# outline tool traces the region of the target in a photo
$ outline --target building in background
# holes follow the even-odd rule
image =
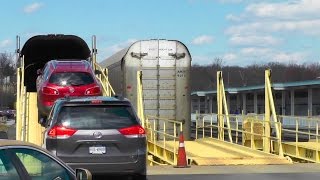
[[[301,116],[316,116],[320,115],[320,80],[315,80],[280,83],[273,83],[273,93],[276,111],[278,115]],[[264,114],[264,95],[265,91],[263,84],[258,86],[251,86],[231,88],[226,88],[226,95],[229,113],[234,114],[239,114],[243,113],[246,114],[251,113]],[[191,109],[192,113],[198,112],[203,113],[217,113],[216,91],[197,91],[191,93]]]

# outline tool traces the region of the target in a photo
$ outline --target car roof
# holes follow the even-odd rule
[[[85,60],[72,61],[68,60],[52,60],[51,62],[53,66],[54,70],[54,71],[59,72],[90,72],[91,70],[91,66],[89,62]]]
[[[62,98],[57,101],[60,101],[70,103],[85,103],[94,101],[98,101],[114,103],[121,104],[130,104],[129,100],[125,98],[117,97],[111,96],[113,97],[103,96],[85,96],[81,97],[70,97]]]
[[[0,142],[0,149],[1,147],[10,146],[26,146],[31,147],[42,150],[46,151],[46,150],[37,145],[36,145],[32,143],[27,142],[18,140],[13,140],[1,139]]]

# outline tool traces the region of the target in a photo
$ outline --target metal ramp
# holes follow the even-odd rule
[[[265,153],[261,151],[254,150],[250,148],[243,146],[223,141],[218,140],[213,138],[206,138],[202,139],[199,139],[195,141],[186,141],[185,144],[186,149],[187,157],[190,163],[194,165],[241,165],[264,164],[291,164],[290,160],[286,158],[282,157],[272,154]],[[167,146],[172,146],[174,142],[168,142]]]
[[[320,142],[297,142],[299,143],[291,142],[285,142],[283,143],[282,144],[283,150],[285,155],[287,155],[293,158],[299,159],[300,161],[304,161],[311,162],[320,163]]]
[[[283,137],[285,140],[285,142],[282,142],[283,152],[286,155],[292,157],[295,161],[302,162],[309,162],[320,163],[320,137],[319,132],[320,118],[316,117],[301,117],[283,116],[279,116],[278,119],[281,119],[283,123],[282,128]],[[276,153],[280,152],[278,151],[280,150],[275,147],[279,147],[277,142],[273,142],[275,148],[274,151]]]
[[[266,113],[263,119],[256,117],[250,117],[239,121],[238,117],[231,117],[228,112],[222,77],[222,72],[217,71],[217,91],[218,113],[208,121],[203,118],[197,118],[195,123],[196,133],[196,141],[184,141],[189,166],[190,165],[217,165],[258,164],[292,164],[290,157],[284,157],[283,153],[281,131],[281,123],[277,121],[272,94],[270,82],[270,71],[266,70]],[[151,155],[149,159],[150,164],[168,164],[177,165],[179,143],[178,138],[179,133],[182,133],[183,122],[157,117],[147,116],[144,123],[146,130],[147,128],[148,151]],[[277,148],[279,155],[271,154],[272,145],[271,141],[278,142]],[[276,129],[276,136],[272,136],[271,132],[271,128]],[[198,132],[202,133],[202,138],[198,138]],[[143,109],[143,103],[140,103],[140,108]],[[273,121],[270,120],[271,112]],[[140,91],[141,97],[143,97]]]
[[[237,144],[214,138],[210,138],[211,134],[209,137],[200,138],[193,141],[184,141],[189,166],[190,165],[235,165],[270,164],[291,164],[292,162],[290,158],[285,157],[259,150],[257,150],[258,146],[246,147],[245,145]],[[147,129],[148,135],[148,152],[152,155],[149,159],[151,164],[167,164],[174,165],[177,163],[179,143],[178,140],[178,133],[181,125],[180,122],[166,119],[146,116],[148,125]],[[173,129],[168,129],[156,130],[159,122],[164,127],[173,127]],[[243,133],[248,133],[254,130],[249,130]],[[203,127],[197,127],[202,129]]]

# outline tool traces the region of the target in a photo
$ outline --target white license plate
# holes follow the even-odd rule
[[[92,154],[105,154],[106,152],[106,147],[102,146],[91,146],[93,147],[89,147],[89,153]]]

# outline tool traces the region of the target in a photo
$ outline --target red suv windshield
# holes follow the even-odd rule
[[[94,83],[94,80],[91,74],[83,72],[57,72],[52,74],[49,80],[49,83],[61,86],[68,86],[72,85],[74,86],[85,85]]]

